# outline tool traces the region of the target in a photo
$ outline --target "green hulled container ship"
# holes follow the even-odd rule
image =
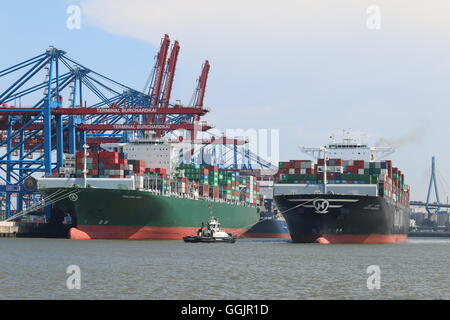
[[[52,214],[62,216],[70,215],[72,226],[69,231],[69,238],[74,239],[139,239],[180,240],[184,236],[195,234],[201,224],[206,223],[211,216],[218,218],[225,231],[240,236],[259,220],[259,215],[255,206],[239,203],[206,200],[179,196],[158,194],[156,192],[131,190],[92,188],[70,188],[40,188],[45,197],[64,197],[53,204]]]
[[[250,176],[241,177],[238,170],[227,170],[212,166],[177,163],[179,151],[175,145],[154,141],[139,141],[135,143],[101,145],[104,151],[83,153],[79,152],[75,155],[66,155],[65,166],[59,175],[39,179],[38,187],[47,204],[52,204],[52,220],[69,222],[70,228],[68,234],[71,239],[175,239],[180,240],[185,236],[195,234],[199,227],[213,216],[219,220],[222,228],[227,232],[240,236],[255,224],[259,219],[259,186],[255,178]]]

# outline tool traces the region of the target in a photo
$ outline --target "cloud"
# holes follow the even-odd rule
[[[270,0],[229,0],[225,1],[197,0],[181,1],[165,0],[81,0],[84,22],[113,34],[141,40],[158,47],[164,34],[169,34],[172,40],[179,40],[181,45],[179,66],[197,74],[203,59],[210,59],[212,68],[210,84],[219,79],[224,90],[228,90],[245,99],[247,92],[238,88],[237,84],[231,84],[232,89],[226,87],[231,81],[240,83],[240,88],[261,87],[263,81],[270,85],[277,85],[278,89],[267,93],[275,96],[277,91],[292,91],[292,87],[296,86],[300,73],[308,76],[316,91],[326,84],[321,77],[342,81],[351,81],[337,67],[366,76],[371,64],[374,70],[379,70],[378,63],[395,69],[400,62],[408,61],[419,66],[427,62],[421,60],[426,49],[426,57],[435,61],[449,60],[446,53],[450,51],[450,44],[447,40],[450,29],[450,21],[447,14],[450,10],[450,1],[430,0],[425,3],[421,0],[376,0],[381,10],[381,31],[368,31],[366,24],[368,17],[367,8],[375,3],[371,0],[321,0],[311,1],[289,0],[280,1]]]
[[[362,31],[367,34],[366,21],[368,17],[366,10],[374,2],[366,0],[352,0],[336,1],[332,0],[306,1],[291,0],[279,1],[257,0],[234,0],[222,1],[200,0],[181,1],[165,0],[81,0],[83,13],[91,23],[112,33],[136,38],[158,45],[163,33],[169,33],[179,40],[197,44],[203,43],[203,47],[214,45],[221,50],[225,48],[236,50],[236,45],[279,50],[285,40],[291,40],[299,47],[303,46],[298,40],[312,40],[315,35],[335,33],[345,30],[350,32],[349,36],[355,32]],[[381,8],[382,29],[393,32],[419,30],[426,32],[432,28],[435,32],[438,28],[445,32],[450,25],[447,14],[450,9],[450,3],[446,1],[430,0],[425,3],[421,0],[398,1],[378,0],[377,4]]]

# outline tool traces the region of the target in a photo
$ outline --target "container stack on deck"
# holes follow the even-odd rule
[[[170,191],[180,193],[186,193],[197,191],[199,196],[232,201],[244,201],[250,204],[260,204],[260,187],[256,177],[249,175],[242,176],[238,170],[225,170],[216,166],[189,164],[182,163],[171,176],[164,168],[147,168],[144,160],[135,160],[127,159],[123,153],[113,152],[88,152],[86,156],[87,178],[122,178],[134,176],[136,189],[155,189],[163,191]],[[60,172],[59,176],[82,178],[84,167],[84,152],[77,152],[76,156],[66,155],[66,164]]]
[[[276,183],[285,184],[323,184],[326,173],[327,184],[376,184],[378,187],[378,192],[379,196],[387,197],[404,204],[409,204],[410,191],[408,186],[404,184],[404,175],[399,169],[392,166],[392,161],[389,160],[376,162],[359,160],[328,159],[325,173],[325,159],[318,159],[317,164],[310,160],[292,160],[288,162],[279,162],[279,170],[275,176]]]
[[[260,202],[259,195],[259,184],[254,176],[249,176],[241,177],[239,171],[235,170],[227,170],[221,169],[216,166],[212,166],[191,164],[181,164],[178,169],[179,174],[185,175],[189,182],[193,182],[198,184],[199,194],[203,196],[208,196],[212,198],[218,198],[235,201],[244,201],[248,203],[256,204]]]
[[[128,163],[128,161],[123,154],[116,152],[87,152],[86,161],[87,177],[112,178],[124,178],[125,176],[129,176],[133,169]],[[84,163],[84,152],[76,152],[76,177],[83,177]]]
[[[165,191],[171,190],[171,180],[167,174],[166,169],[162,168],[145,168],[143,169],[137,169],[138,172],[145,172],[142,174],[135,173],[135,177],[140,178],[142,182],[143,183],[139,183],[138,188],[143,189],[155,189]],[[142,163],[139,163],[140,167],[142,167]],[[182,193],[181,187],[179,192]],[[136,161],[138,160],[133,160]]]
[[[98,152],[87,152],[86,157],[86,161],[87,177],[97,177],[98,175],[98,168],[99,170],[98,161]],[[77,152],[76,155],[76,177],[83,177],[84,163],[84,153],[82,152]]]

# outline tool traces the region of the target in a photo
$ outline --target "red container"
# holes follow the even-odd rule
[[[118,159],[119,157],[119,153],[117,152],[99,152],[98,155],[100,159],[107,159],[116,158]]]
[[[102,163],[117,164],[119,163],[119,159],[117,158],[102,158],[104,159],[99,159],[99,162]]]
[[[365,161],[363,160],[361,160],[360,159],[358,168],[363,169],[365,168]]]
[[[388,168],[392,168],[392,161],[390,160],[388,160],[386,161],[387,165]]]
[[[208,196],[209,194],[209,187],[205,185],[203,185],[199,187],[199,193],[200,195],[204,195]]]
[[[160,174],[164,175],[168,174],[167,173],[165,168],[155,168],[155,171]]]
[[[293,168],[294,164],[291,162],[284,162],[284,168],[290,169],[288,168]]]

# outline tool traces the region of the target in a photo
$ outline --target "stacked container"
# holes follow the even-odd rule
[[[318,159],[317,163],[312,166],[312,161],[306,160],[294,160],[279,163],[279,170],[275,176],[276,183],[295,184],[323,184],[325,180],[325,175],[328,184],[374,184],[378,185],[378,192],[379,196],[387,197],[408,206],[410,193],[409,187],[404,183],[404,175],[399,169],[392,166],[392,161],[377,161],[330,159],[326,161],[326,167],[324,159]],[[306,174],[298,169],[303,167],[301,166],[313,169]]]
[[[86,157],[86,161],[87,177],[97,177],[99,173],[99,171],[98,152],[87,152]],[[76,176],[79,177],[83,177],[84,165],[85,160],[84,153],[85,152],[77,152],[76,155]]]
[[[64,166],[60,168],[60,169],[59,173],[60,177],[75,177],[76,175],[76,155],[72,154],[65,154]]]

